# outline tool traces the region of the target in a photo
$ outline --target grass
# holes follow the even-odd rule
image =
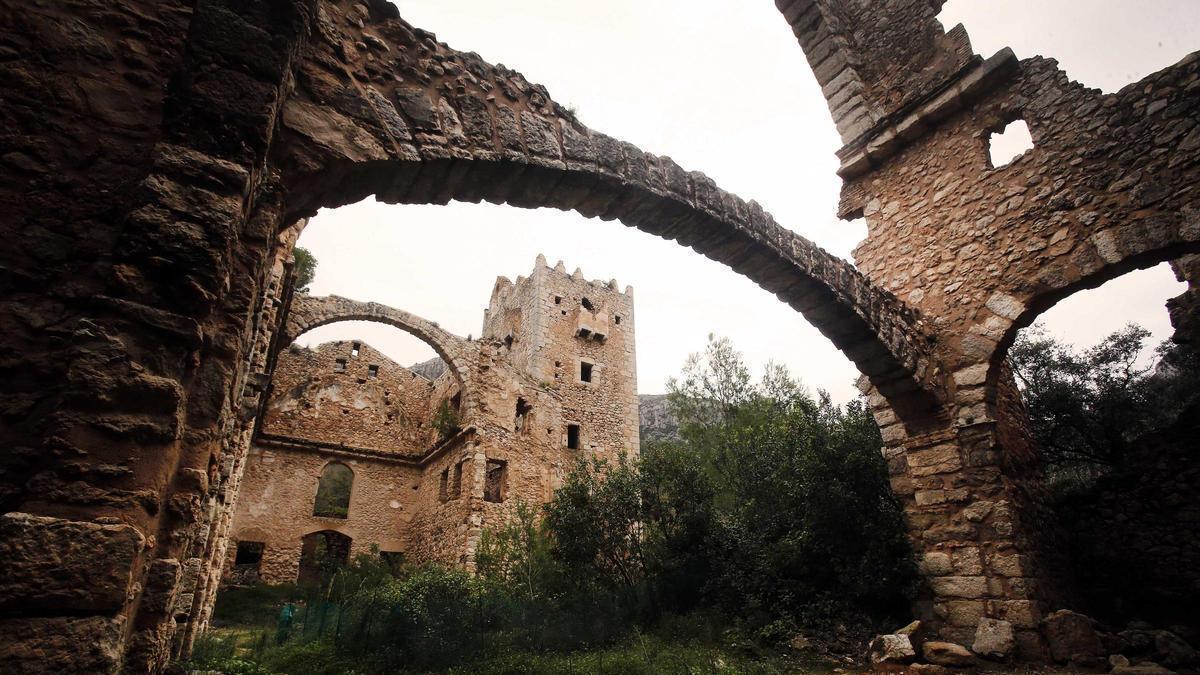
[[[629,675],[700,675],[769,675],[799,673],[810,674],[832,673],[837,664],[811,654],[752,651],[741,647],[688,640],[674,640],[658,635],[637,634],[626,640],[608,647],[561,653],[505,652],[441,672],[456,675],[512,675],[530,673],[550,675],[598,674]],[[183,665],[186,670],[214,670],[230,675],[363,675],[376,671],[370,663],[354,662],[338,655],[333,645],[325,641],[291,642],[281,646],[275,645],[269,632],[251,627],[214,628],[199,641],[192,659]]]

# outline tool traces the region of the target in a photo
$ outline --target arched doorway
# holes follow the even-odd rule
[[[352,541],[351,537],[333,530],[322,530],[305,536],[301,540],[302,544],[297,582],[303,584],[319,583],[338,568],[345,565],[349,562]]]

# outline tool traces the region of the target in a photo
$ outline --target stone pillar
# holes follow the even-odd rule
[[[1056,524],[1048,505],[1019,393],[1006,369],[1000,384],[989,389],[995,392],[982,407],[972,403],[965,405],[982,416],[937,416],[906,425],[898,419],[889,403],[874,391],[867,392],[876,418],[882,429],[886,462],[893,491],[901,499],[923,586],[914,611],[940,638],[970,647],[981,618],[995,618],[1013,623],[1020,658],[1044,661],[1045,651],[1037,630],[1042,614],[1070,603],[1074,596],[1069,571],[1059,555]],[[1044,582],[1054,578],[1054,587]]]

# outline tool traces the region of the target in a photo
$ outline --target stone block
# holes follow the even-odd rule
[[[112,525],[37,516],[23,513],[8,513],[0,517],[0,579],[0,611],[49,612],[56,614],[114,612],[124,604],[129,594],[133,567],[145,544],[144,538],[134,527],[127,525]]]
[[[116,672],[122,661],[123,619],[104,617],[58,617],[0,620],[0,652],[3,672],[53,675],[91,675]]]
[[[1089,618],[1081,614],[1068,610],[1059,610],[1048,615],[1041,621],[1041,630],[1047,641],[1052,659],[1060,664],[1094,657],[1104,656],[1103,646]]]
[[[908,453],[908,462],[912,476],[925,476],[956,471],[962,468],[961,454],[958,448],[952,445],[941,445]]]
[[[925,660],[933,664],[954,668],[972,667],[977,661],[970,651],[960,645],[948,642],[934,641],[927,641],[922,647],[922,654]]]
[[[981,600],[953,600],[944,603],[945,617],[947,622],[954,626],[975,628],[984,616],[985,612],[985,603]]]
[[[984,618],[979,621],[975,638],[972,649],[975,653],[985,658],[996,660],[1006,660],[1011,657],[1015,648],[1015,636],[1012,624],[1006,621],[992,618]]]
[[[908,635],[900,634],[888,634],[875,637],[871,642],[869,648],[870,661],[874,664],[903,664],[913,662],[916,658],[916,653]]]
[[[921,573],[927,576],[938,576],[949,575],[953,572],[951,556],[947,553],[938,551],[924,553],[919,563],[919,568]]]
[[[986,578],[981,576],[943,576],[930,579],[930,585],[936,595],[943,597],[966,598],[972,599],[983,597],[987,592]]]
[[[971,547],[955,548],[953,554],[953,560],[954,574],[965,576],[983,575],[983,566],[978,548]]]

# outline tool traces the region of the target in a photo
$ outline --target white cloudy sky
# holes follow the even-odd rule
[[[837,220],[833,214],[839,188],[834,151],[840,146],[820,92],[795,39],[770,0],[607,0],[602,3],[552,0],[396,0],[406,19],[454,47],[514,68],[547,87],[557,101],[574,107],[587,125],[711,175],[723,188],[763,204],[781,223],[846,258],[866,228]],[[368,201],[317,215],[299,242],[314,252],[320,266],[311,292],[384,302],[422,315],[461,335],[478,334],[494,278],[528,274],[539,251],[596,280],[614,278],[635,288],[639,391],[663,392],[666,378],[677,373],[688,353],[702,349],[709,332],[730,337],[756,367],[770,359],[785,363],[811,387],[828,389],[838,401],[855,396],[853,366],[799,315],[748,280],[690,250],[615,223],[587,220],[577,214],[489,205],[391,206]],[[949,0],[941,17],[947,26],[964,22],[977,52],[989,56],[1007,44],[1020,56],[1053,55],[1072,78],[1111,92],[1200,49],[1200,0]],[[1184,290],[1165,265],[1130,275],[1063,302],[1045,317],[1051,332],[1086,346],[1132,319],[1164,339],[1170,331],[1163,302]],[[304,345],[359,336],[405,365],[432,357],[432,350],[399,330],[373,324],[343,323],[319,328],[300,338]]]

